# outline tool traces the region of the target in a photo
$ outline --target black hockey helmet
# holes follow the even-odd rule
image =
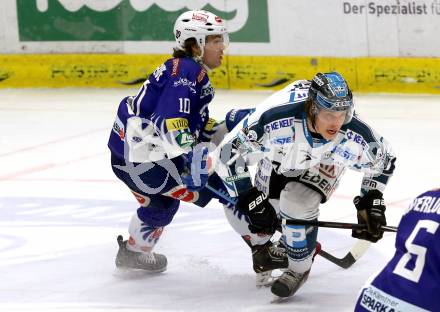
[[[338,72],[331,72],[329,73],[317,73],[312,80],[309,92],[309,98],[314,105],[313,112],[316,116],[320,109],[324,109],[330,111],[347,111],[346,117],[344,121],[344,125],[351,121],[354,111],[354,106],[352,93],[343,77]]]

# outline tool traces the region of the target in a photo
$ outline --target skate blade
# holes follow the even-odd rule
[[[272,304],[281,304],[289,302],[293,299],[293,296],[287,297],[283,297],[275,296],[274,294],[274,298],[269,302]]]
[[[157,275],[165,271],[166,269],[167,268],[155,271],[150,271],[139,269],[130,268],[116,267],[113,273],[113,276],[123,279],[138,279],[145,278],[145,277]]]
[[[264,272],[256,273],[256,287],[259,288],[268,287],[272,286],[272,285],[276,279],[273,275],[272,277],[272,271],[266,271]]]

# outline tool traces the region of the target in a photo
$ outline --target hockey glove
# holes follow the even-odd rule
[[[369,190],[363,197],[357,196],[354,199],[354,204],[357,210],[358,224],[367,224],[367,230],[352,230],[352,237],[367,240],[372,242],[376,242],[382,238],[384,232],[380,227],[386,225],[386,221],[385,212],[386,209],[383,197],[381,192],[377,190]]]
[[[188,191],[194,192],[202,189],[206,184],[208,180],[208,148],[201,146],[196,146],[193,150],[188,153],[186,157],[185,171],[182,175],[182,181],[185,185]]]
[[[278,220],[277,215],[274,208],[268,201],[267,196],[256,188],[253,187],[244,193],[239,196],[236,206],[239,210],[247,216],[249,220],[248,229],[253,233],[258,233],[273,234],[276,230],[278,224]]]

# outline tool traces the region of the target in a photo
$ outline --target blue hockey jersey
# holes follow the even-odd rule
[[[173,158],[188,152],[197,141],[203,131],[213,126],[214,121],[209,119],[208,103],[213,99],[214,92],[205,69],[201,65],[191,58],[173,58],[168,60],[154,71],[144,83],[136,95],[132,97],[126,97],[121,101],[109,140],[108,145],[113,155],[131,162],[147,162],[156,161],[166,158]]]
[[[424,192],[413,201],[399,223],[395,246],[396,250],[395,255],[375,278],[366,286],[362,289],[356,306],[355,311],[440,311],[440,250],[439,246],[440,238],[440,189]]]

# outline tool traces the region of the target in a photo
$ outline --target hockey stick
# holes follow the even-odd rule
[[[371,243],[365,240],[358,240],[348,253],[342,258],[338,258],[327,252],[321,249],[318,254],[324,258],[342,268],[347,269],[353,265],[366,251],[369,247]]]
[[[319,255],[338,266],[346,269],[352,266],[366,251],[369,247],[371,243],[368,241],[362,240],[358,240],[357,242],[345,256],[341,258],[336,257],[322,249],[319,250]],[[228,195],[215,189],[208,185],[204,186],[212,192],[224,199],[231,204],[234,205],[237,202]]]
[[[305,220],[297,219],[283,219],[282,223],[288,225],[307,225],[320,227],[337,228],[343,229],[362,230],[367,230],[367,224],[347,223],[340,222],[320,221]],[[381,226],[381,229],[386,232],[397,232],[397,227],[393,226]]]
[[[322,249],[319,251],[319,255],[342,268],[346,269],[352,266],[366,251],[370,247],[371,242],[364,240],[358,240],[348,253],[342,258],[338,258],[329,253]],[[283,224],[294,225],[308,225],[333,228],[352,229],[366,230],[366,225],[362,224],[346,223],[338,222],[320,221],[316,221],[293,219],[287,220],[283,218]],[[382,230],[390,232],[396,232],[398,228],[391,226],[382,226]]]
[[[206,190],[207,189],[225,200],[229,203],[235,206],[237,200],[229,196],[229,194],[225,193],[214,188],[207,184],[205,186]]]

